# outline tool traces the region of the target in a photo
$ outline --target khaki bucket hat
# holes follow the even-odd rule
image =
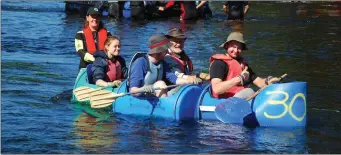
[[[167,34],[166,36],[169,38],[186,39],[188,38],[184,35],[184,33],[181,29],[173,28],[174,29],[170,29]]]
[[[245,42],[243,38],[243,34],[239,32],[232,32],[227,38],[227,39],[224,43],[220,45],[220,47],[224,47],[224,45],[230,41],[234,40],[235,41],[242,43],[242,50],[247,50],[247,48]]]

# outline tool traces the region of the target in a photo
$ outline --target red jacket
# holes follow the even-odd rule
[[[227,73],[224,81],[230,80],[231,79],[241,74],[246,65],[244,61],[241,64],[236,60],[226,56],[225,54],[216,54],[211,57],[210,58],[210,66],[216,60],[221,60],[225,62],[228,66],[228,73]],[[225,93],[221,94],[219,94],[215,93],[212,89],[212,93],[213,97],[218,98],[226,98],[234,96],[237,93],[243,89],[247,87],[244,86],[233,86],[232,88],[228,89]]]
[[[98,32],[98,45],[99,49],[97,49],[94,39],[93,34],[90,28],[88,27],[84,28],[83,30],[86,42],[87,49],[90,54],[94,54],[97,50],[104,50],[104,45],[105,41],[107,38],[107,30],[104,28],[100,29]]]

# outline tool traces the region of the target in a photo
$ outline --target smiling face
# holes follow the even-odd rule
[[[185,39],[171,38],[170,41],[171,45],[170,50],[171,48],[172,52],[179,53],[181,53],[184,48]]]
[[[88,23],[90,28],[94,30],[98,30],[97,29],[99,26],[100,20],[100,16],[96,15],[89,15],[85,17],[87,18],[86,19]]]
[[[241,55],[242,49],[242,43],[232,40],[233,41],[230,41],[224,45],[225,50],[226,48],[226,52],[231,58],[235,59]]]
[[[110,59],[115,56],[118,56],[120,53],[120,41],[117,39],[110,39],[108,43],[105,44],[105,50],[109,59]]]

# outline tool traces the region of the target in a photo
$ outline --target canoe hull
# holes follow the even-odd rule
[[[201,88],[195,85],[185,85],[180,88],[177,92],[165,98],[150,97],[135,97],[131,95],[124,96],[117,99],[116,100],[113,105],[113,112],[118,113],[130,115],[152,116],[166,118],[176,120],[199,120],[198,101],[199,95],[202,90]],[[117,93],[127,93],[127,89],[124,83]]]
[[[253,124],[251,125],[257,124],[260,126],[269,126],[273,127],[278,126],[285,126],[289,127],[296,126],[306,126],[306,82],[292,82],[288,83],[276,84],[271,85],[266,88],[253,99],[249,103],[253,114],[248,115],[247,118],[243,118],[244,120],[243,124]],[[215,106],[223,102],[225,102],[229,99],[219,99],[211,97],[211,87],[209,84],[202,92],[199,98],[199,106]],[[206,111],[200,110],[200,118],[206,120],[214,120],[219,121],[215,115],[214,111]]]

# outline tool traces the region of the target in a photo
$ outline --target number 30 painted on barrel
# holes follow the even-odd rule
[[[252,103],[253,110],[260,125],[261,126],[305,126],[306,124],[306,82],[290,82],[292,83],[277,84],[271,85],[261,92],[257,97]]]

